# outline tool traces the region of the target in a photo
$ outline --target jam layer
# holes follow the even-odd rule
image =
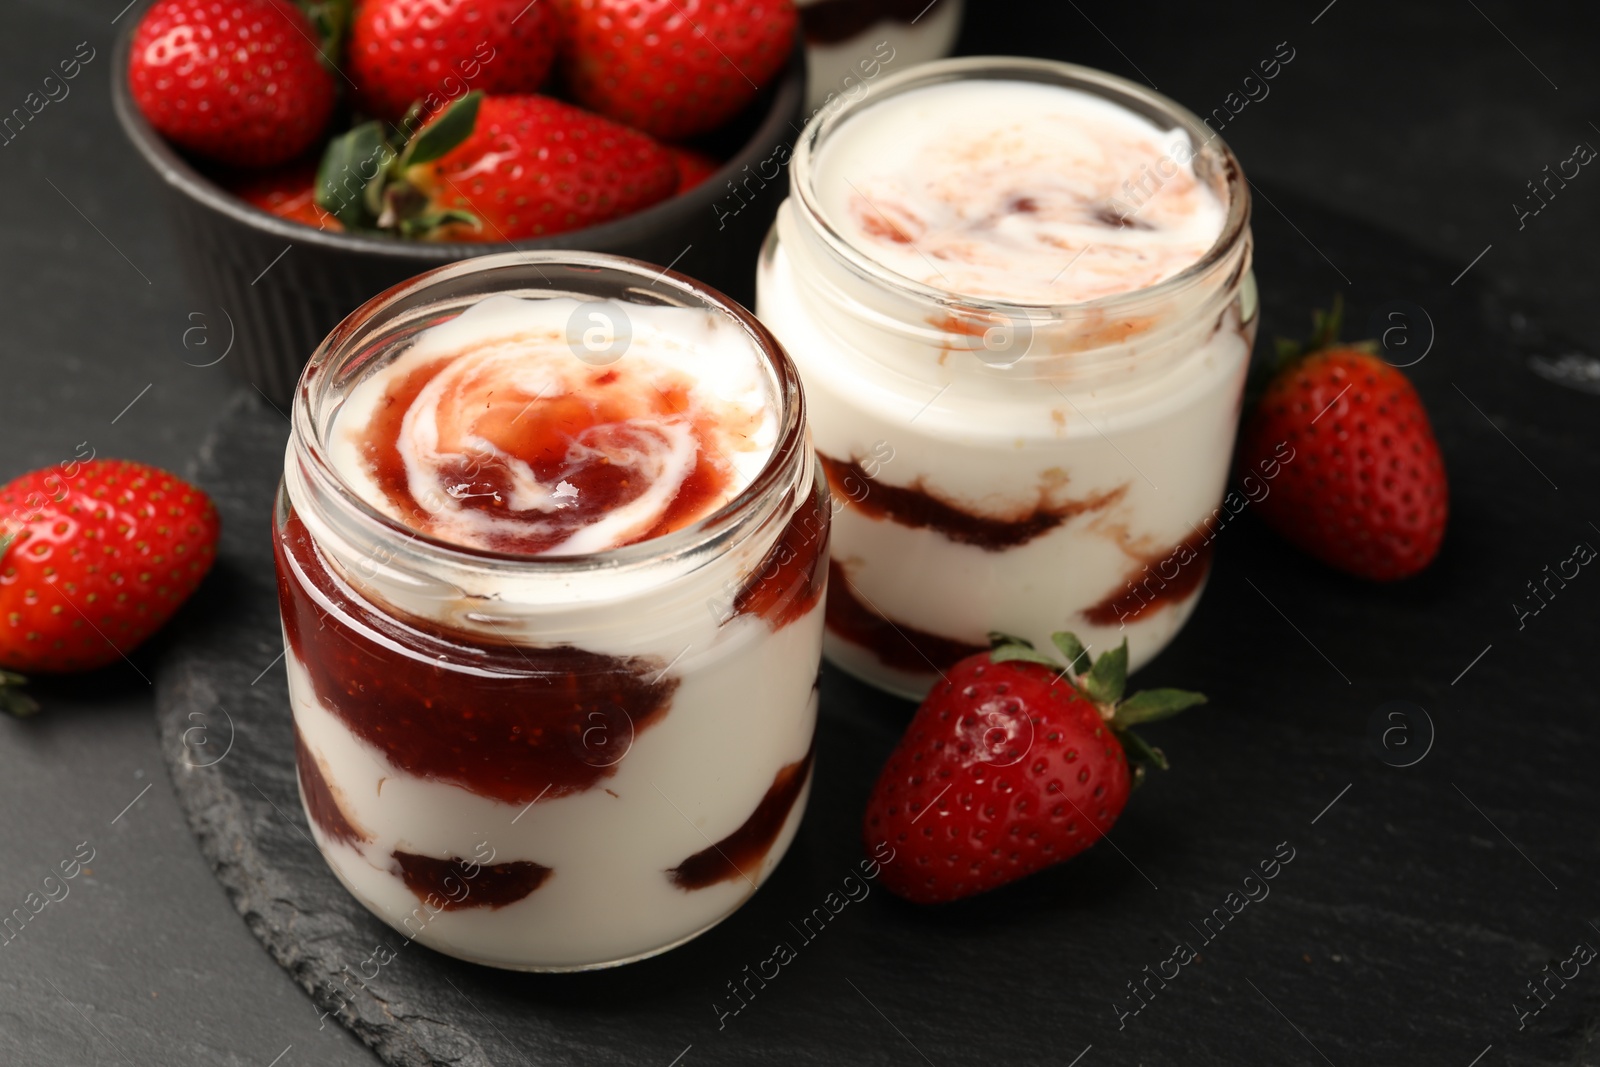
[[[843,569],[836,561],[830,561],[829,593],[825,609],[825,622],[828,630],[837,637],[869,650],[886,666],[911,673],[924,674],[943,669],[966,657],[986,650],[987,646],[972,644],[928,633],[905,624],[892,621],[858,598]]]
[[[371,840],[370,835],[357,828],[345,812],[314,754],[309,750],[297,726],[295,732],[295,751],[298,774],[308,816],[327,838],[353,845]]]
[[[1184,602],[1196,593],[1209,570],[1212,551],[1210,541],[1196,534],[1170,547],[1144,556],[1142,567],[1125,576],[1125,586],[1081,613],[1090,623],[1102,626],[1122,625],[1148,616],[1166,606]]]
[[[766,620],[775,631],[809,614],[823,593],[827,573],[823,566],[831,527],[829,499],[819,479],[808,499],[795,511],[778,540],[735,597],[733,608],[735,614],[754,614]]]
[[[803,758],[780,769],[773,783],[744,824],[728,836],[690,857],[668,872],[674,884],[686,890],[698,889],[742,877],[753,881],[760,871],[761,863],[773,845],[808,778],[814,752],[814,743]]]
[[[907,527],[932,529],[954,542],[973,545],[988,551],[1000,551],[1024,544],[1048,532],[1077,515],[1103,510],[1119,502],[1128,490],[1125,485],[1109,491],[1056,504],[1039,503],[1030,510],[1010,519],[992,518],[930,494],[918,480],[909,486],[895,486],[873,480],[860,463],[819,455],[834,491],[853,509],[874,519],[886,519]]]
[[[483,907],[500,908],[525,898],[539,888],[552,872],[551,868],[529,861],[513,861],[485,865],[458,858],[441,859],[397,850],[392,854],[403,881],[421,901],[446,911]]]
[[[588,790],[615,772],[615,764],[594,750],[596,724],[626,723],[636,735],[661,720],[678,684],[653,659],[613,657],[567,646],[544,648],[492,644],[395,611],[377,612],[330,572],[300,519],[292,513],[276,539],[281,611],[290,647],[309,677],[319,702],[357,736],[377,749],[397,768],[415,776],[454,784],[479,795],[519,805]]]

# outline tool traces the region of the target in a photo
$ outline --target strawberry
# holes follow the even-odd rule
[[[792,0],[560,0],[566,78],[574,99],[597,112],[667,140],[682,139],[715,129],[742,110],[787,63],[799,20]]]
[[[546,2],[523,0],[360,0],[350,25],[349,66],[359,103],[375,117],[397,121],[415,101],[423,101],[422,115],[432,117],[449,101],[474,88],[493,94],[532,93],[544,82],[554,61],[557,26]]]
[[[678,173],[678,181],[676,192],[683,193],[707,180],[721,168],[722,163],[703,153],[690,149],[667,145],[667,150],[672,157]]]
[[[155,129],[182,150],[226,164],[249,167],[270,166],[297,157],[315,141],[326,126],[336,98],[332,76],[321,62],[310,22],[289,0],[158,0],[145,13],[135,32],[129,59],[129,86],[136,105]]]
[[[880,774],[866,809],[863,830],[868,849],[887,841],[898,857],[883,869],[883,885],[917,904],[946,902],[984,892],[1075,856],[1105,835],[1117,819],[1147,762],[1165,769],[1166,758],[1128,729],[1135,724],[1165,718],[1206,700],[1200,694],[1171,689],[1149,690],[1124,699],[1128,643],[1101,655],[1086,673],[1077,673],[1078,663],[1088,664],[1087,651],[1072,633],[1057,633],[1052,640],[1067,659],[1067,668],[1020,639],[992,634],[993,649],[958,661],[925,699]]]
[[[58,672],[90,670],[116,662],[160,628],[196,588],[213,563],[220,523],[207,494],[166,472],[137,462],[90,459],[24,474],[0,488],[0,670]],[[17,678],[0,679],[0,706],[23,711],[27,706],[6,683]]]
[[[315,228],[336,231],[343,230],[339,221],[316,204],[315,164],[301,162],[258,173],[247,172],[226,181],[229,191],[253,206],[283,218]]]
[[[1243,429],[1238,456],[1240,474],[1260,473],[1271,479],[1271,492],[1256,505],[1262,518],[1288,540],[1328,565],[1376,582],[1401,579],[1421,571],[1437,556],[1447,525],[1449,492],[1445,466],[1424,406],[1408,378],[1377,356],[1372,342],[1341,344],[1337,339],[1343,302],[1336,299],[1331,313],[1315,313],[1313,338],[1305,347],[1279,340],[1280,364]]]
[[[403,235],[462,240],[515,240],[581,229],[639,210],[674,194],[679,181],[676,166],[665,148],[647,136],[543,95],[488,97],[475,91],[451,106],[399,148],[388,143],[386,130],[377,122],[361,126],[331,144],[318,177],[318,202],[348,228],[385,230]],[[362,181],[360,176],[376,168],[378,176]]]

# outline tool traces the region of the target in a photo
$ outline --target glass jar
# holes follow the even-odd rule
[[[814,110],[829,106],[834,99],[854,97],[885,70],[897,71],[949,55],[961,29],[965,0],[940,0],[935,4],[925,0],[796,0],[806,45],[808,62],[808,106]]]
[[[809,793],[830,508],[807,436],[802,396],[794,369],[772,337],[747,311],[689,279],[619,257],[558,251],[488,256],[441,268],[388,291],[350,315],[317,350],[300,381],[275,517],[275,549],[302,798],[319,849],[355,898],[408,937],[472,962],[525,970],[582,970],[637,960],[689,940],[736,910],[774,869],[796,831]],[[358,497],[329,460],[329,442],[341,405],[358,382],[399,355],[417,334],[498,293],[528,298],[576,297],[616,319],[651,306],[707,309],[747,337],[764,373],[777,417],[777,444],[753,480],[725,507],[674,533],[587,555],[513,555],[460,547],[407,528]]]
[[[980,58],[937,62],[886,80],[807,125],[792,162],[791,187],[758,264],[758,312],[801,369],[815,446],[844,508],[835,517],[825,652],[839,666],[876,686],[916,699],[956,660],[986,647],[991,630],[1021,635],[1048,649],[1051,632],[1071,629],[1097,652],[1128,638],[1133,668],[1160,652],[1192,612],[1208,572],[1212,539],[1229,514],[1221,507],[1256,323],[1247,184],[1231,152],[1193,114],[1137,84],[1086,68],[1034,59]],[[1195,179],[1215,192],[1225,216],[1213,247],[1185,270],[1146,288],[1073,304],[1030,304],[964,296],[892,272],[845,236],[823,207],[819,152],[845,123],[901,94],[950,82],[1031,82],[1079,90],[1188,137]]]

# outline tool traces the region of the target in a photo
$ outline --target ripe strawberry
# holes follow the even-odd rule
[[[676,146],[667,146],[667,150],[672,157],[678,173],[677,193],[682,193],[700,184],[709,178],[721,168],[722,164],[704,153]]]
[[[397,121],[413,103],[422,100],[424,116],[436,114],[445,103],[474,88],[493,94],[533,93],[543,84],[554,61],[557,23],[546,2],[524,0],[360,0],[350,26],[349,65],[361,107],[377,117]]]
[[[556,100],[539,96],[485,97],[472,136],[433,165],[434,202],[476,214],[497,239],[513,240],[574,230],[626,215],[674,194],[678,183],[677,168],[664,147],[645,135]]]
[[[129,59],[129,88],[139,109],[158,132],[183,150],[226,164],[249,167],[270,166],[291,159],[305,151],[324,130],[336,99],[332,77],[320,60],[311,24],[289,0],[159,0],[146,11],[135,33]]]
[[[1445,467],[1424,406],[1409,379],[1376,355],[1372,343],[1340,344],[1337,339],[1343,302],[1337,299],[1330,314],[1315,313],[1313,338],[1305,347],[1279,341],[1280,365],[1247,422],[1240,443],[1238,464],[1241,474],[1275,471],[1270,493],[1256,505],[1265,521],[1291,542],[1331,566],[1377,582],[1405,578],[1425,568],[1438,553],[1447,525],[1449,492]]]
[[[473,91],[397,149],[389,145],[379,123],[358,127],[332,144],[319,172],[318,202],[350,228],[380,229],[407,235],[459,240],[515,240],[576,230],[628,214],[674,194],[679,174],[667,150],[648,136],[559,101],[538,95],[491,97]],[[365,162],[375,157],[386,162],[377,177],[363,183],[358,176],[374,169]]]
[[[1166,768],[1165,757],[1130,731],[1134,724],[1165,718],[1206,700],[1203,695],[1170,689],[1149,690],[1124,699],[1128,644],[1102,654],[1087,672],[1073,676],[1088,654],[1073,634],[1057,633],[1053,640],[1069,664],[1068,670],[1021,639],[995,634],[993,650],[963,659],[945,672],[945,682],[927,696],[880,774],[865,812],[863,834],[869,850],[886,841],[897,855],[882,871],[883,885],[917,904],[946,902],[984,892],[1075,856],[1106,834],[1120,814],[1146,762]],[[1130,758],[1141,763],[1130,776]]]
[[[713,130],[741,111],[788,61],[799,20],[792,0],[560,0],[566,76],[573,98],[588,108],[666,140],[680,139]]]
[[[244,173],[227,181],[230,192],[254,206],[277,216],[315,228],[338,231],[343,228],[339,221],[316,204],[316,165],[306,162],[300,162],[260,173]]]
[[[207,494],[166,472],[137,462],[93,459],[27,473],[0,488],[0,668],[22,671],[64,672],[94,669],[115,662],[155,632],[194,591],[213,563],[219,526],[215,510]],[[14,711],[17,695],[0,681],[0,707],[6,706],[9,691]]]

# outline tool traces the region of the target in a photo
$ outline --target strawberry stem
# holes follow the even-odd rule
[[[1336,293],[1333,297],[1328,310],[1312,309],[1312,332],[1304,342],[1278,337],[1273,341],[1278,362],[1273,371],[1279,371],[1294,362],[1320,352],[1337,347],[1372,352],[1377,350],[1376,342],[1369,340],[1341,343],[1340,338],[1344,314],[1344,302],[1342,294]]]

